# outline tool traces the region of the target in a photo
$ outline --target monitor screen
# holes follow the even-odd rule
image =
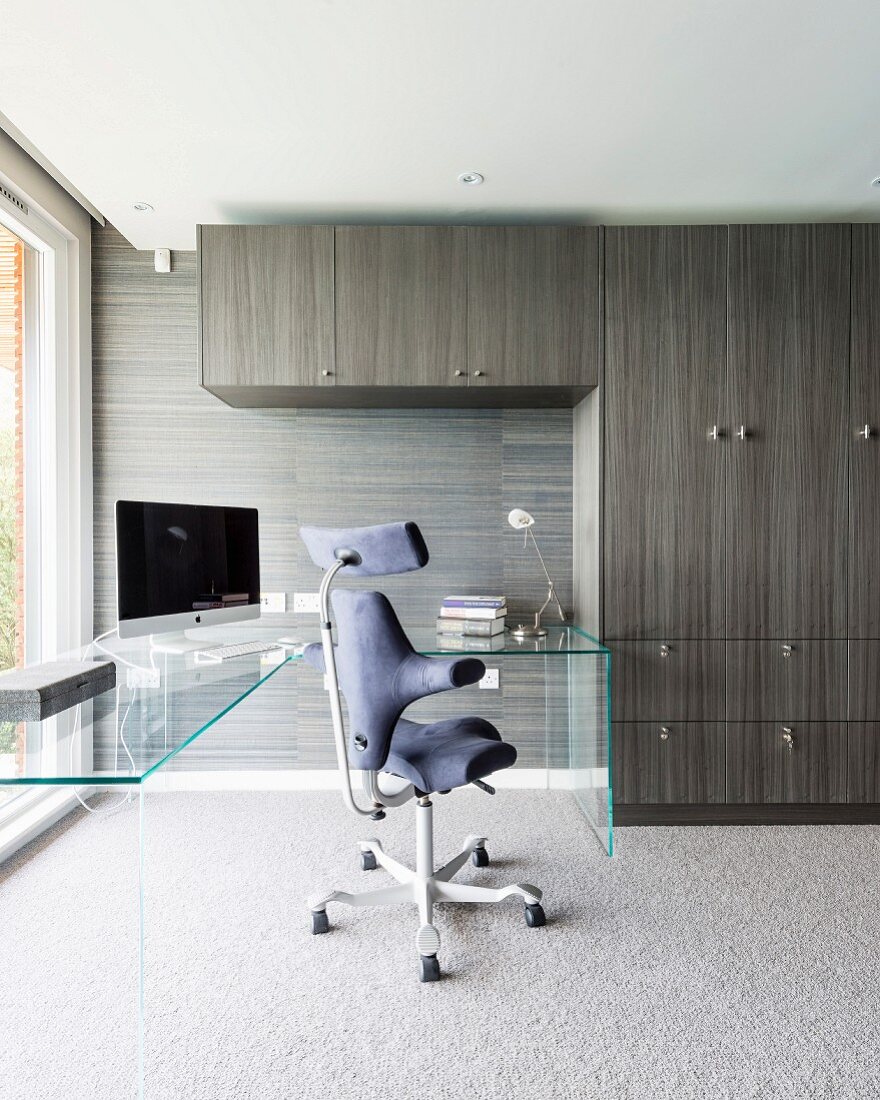
[[[254,617],[251,611],[234,611],[260,605],[258,514],[256,509],[131,501],[116,502],[117,596],[119,623],[173,616],[186,616],[189,624]]]

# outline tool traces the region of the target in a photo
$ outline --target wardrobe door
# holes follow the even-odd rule
[[[880,639],[880,487],[880,224],[852,226],[852,305],[850,407],[847,435],[851,442],[849,572],[849,637]],[[880,679],[880,666],[875,666],[874,673]]]
[[[725,799],[725,726],[720,723],[615,723],[612,736],[613,756],[614,798],[616,804],[691,804],[722,803]]]
[[[849,351],[850,227],[838,225],[741,225],[730,227],[729,367],[732,428],[728,516],[727,597],[729,636],[744,638],[846,638],[846,568],[848,421],[847,383]]]
[[[751,723],[727,723],[727,801],[733,803],[837,803],[846,801],[847,773],[846,746],[846,723],[798,723],[755,722]]]
[[[731,445],[724,435],[725,409],[727,227],[612,227],[605,230],[605,321],[606,327],[605,420],[606,457],[604,561],[605,638],[649,638],[660,639],[724,637],[725,498],[723,480],[724,451]]]
[[[677,641],[666,643],[650,641],[622,641],[612,643],[613,692],[612,713],[616,722],[671,721],[724,721],[725,679],[725,643],[721,641]]]
[[[847,641],[777,641],[732,641],[727,643],[727,720],[732,721],[843,721],[847,716]]]

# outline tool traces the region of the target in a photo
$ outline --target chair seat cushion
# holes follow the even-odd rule
[[[394,729],[389,753],[383,771],[402,777],[424,792],[442,791],[462,786],[512,765],[516,759],[516,748],[502,740],[496,728],[480,717],[459,717],[425,725],[401,718]]]

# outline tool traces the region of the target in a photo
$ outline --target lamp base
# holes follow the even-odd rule
[[[510,634],[516,638],[537,638],[546,637],[548,633],[547,629],[539,626],[518,625],[509,629]]]

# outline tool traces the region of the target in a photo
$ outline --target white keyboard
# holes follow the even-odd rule
[[[238,657],[264,653],[285,648],[274,642],[254,641],[222,645],[206,648],[195,652],[195,663],[214,663]]]

